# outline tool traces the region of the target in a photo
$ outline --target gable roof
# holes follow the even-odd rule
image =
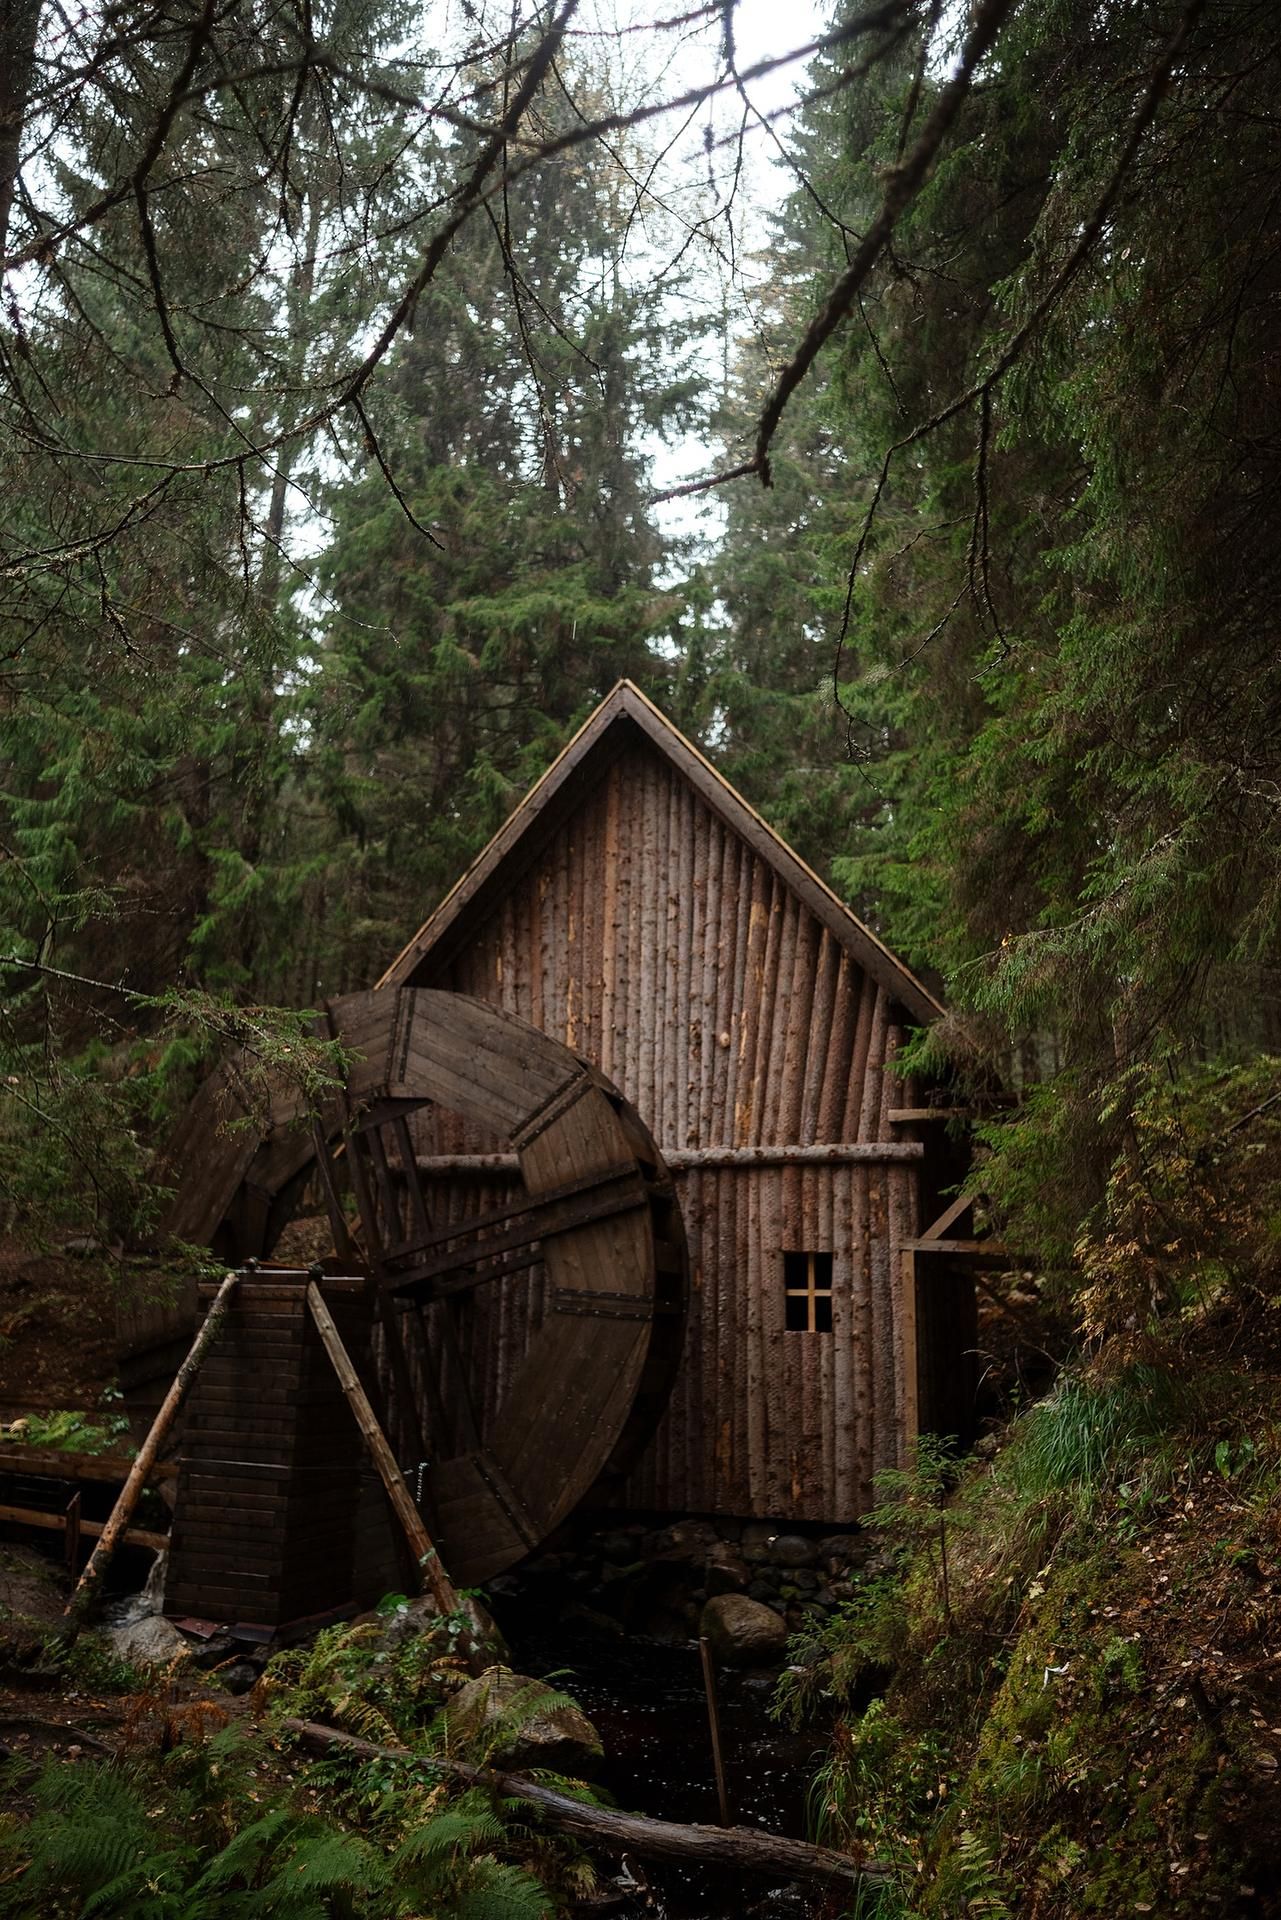
[[[873,979],[918,1022],[928,1023],[945,1011],[940,1002],[768,825],[717,770],[633,683],[623,679],[613,688],[383,975],[378,986],[421,984],[424,971],[447,965],[510,887],[530,865],[609,766],[629,746],[645,741],[674,766],[725,825],[753,848]]]

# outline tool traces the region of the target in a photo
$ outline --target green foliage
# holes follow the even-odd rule
[[[123,1412],[111,1412],[97,1420],[78,1410],[60,1410],[43,1414],[35,1413],[25,1416],[20,1432],[7,1429],[0,1431],[0,1462],[6,1440],[15,1440],[26,1446],[90,1454],[134,1451],[124,1438],[129,1432],[129,1420]]]
[[[27,1814],[0,1827],[0,1913],[15,1917],[101,1914],[105,1920],[179,1920],[391,1920],[430,1913],[442,1920],[545,1920],[554,1902],[529,1860],[553,1877],[574,1871],[560,1863],[485,1793],[474,1789],[447,1803],[440,1787],[411,1767],[399,1769],[393,1790],[372,1794],[358,1781],[338,1784],[319,1766],[297,1785],[280,1774],[262,1741],[233,1726],[202,1743],[181,1745],[163,1762],[140,1757],[116,1764],[46,1762],[33,1778],[25,1768],[10,1769]]]
[[[1028,1504],[1065,1493],[1087,1503],[1124,1481],[1139,1460],[1148,1479],[1167,1474],[1186,1445],[1201,1405],[1203,1391],[1166,1367],[1138,1364],[1114,1377],[1093,1381],[1072,1373],[1064,1377],[1047,1397],[1026,1410],[995,1471],[1021,1502]]]
[[[1208,1053],[1244,1073],[1275,1027],[1281,911],[1275,813],[1281,681],[1272,631],[1280,547],[1269,273],[1278,248],[1277,152],[1265,129],[1278,58],[1265,7],[1201,10],[1082,272],[1063,273],[1117,166],[1138,100],[1182,12],[1117,4],[1019,9],[1006,26],[950,144],[817,374],[793,397],[774,448],[775,487],[732,499],[722,574],[729,623],[700,669],[728,768],[909,960],[943,974],[956,1013],[935,1044],[964,1082],[1044,1083],[1019,1113],[985,1127],[983,1177],[1015,1245],[1067,1274],[1086,1266],[1084,1313],[1091,1333],[1132,1335],[1241,1279],[1242,1240],[1223,1246],[1243,1182],[1214,1210],[1218,1152],[1192,1135],[1190,1178],[1136,1135],[1195,1091]],[[770,353],[814,310],[866,223],[909,105],[916,49],[906,42],[854,85],[810,101],[797,144],[805,176],[778,215],[767,337],[741,353],[732,426],[756,405]],[[1030,339],[992,391],[989,422],[969,403],[903,448],[868,519],[884,453],[983,380],[1029,315]],[[924,115],[957,24],[946,16],[922,69]],[[1221,74],[1244,76],[1228,100]]]
[[[459,1675],[454,1646],[447,1637],[424,1631],[395,1637],[394,1615],[380,1618],[355,1625],[339,1624],[322,1630],[310,1645],[280,1651],[269,1662],[265,1677],[268,1692],[282,1710],[302,1718],[326,1718],[361,1737],[381,1744],[398,1744],[420,1733],[431,1724]]]

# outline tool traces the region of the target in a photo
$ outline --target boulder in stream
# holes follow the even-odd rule
[[[505,1666],[492,1666],[464,1686],[452,1699],[446,1713],[452,1747],[461,1744],[517,1772],[536,1766],[579,1778],[590,1777],[603,1759],[603,1746],[595,1727],[577,1707],[569,1703],[540,1709],[539,1700],[555,1698],[553,1689],[541,1681],[515,1673]]]
[[[774,1609],[742,1594],[721,1594],[710,1599],[704,1607],[700,1623],[700,1633],[708,1639],[714,1656],[722,1664],[734,1667],[770,1666],[782,1659],[788,1634],[787,1623]]]

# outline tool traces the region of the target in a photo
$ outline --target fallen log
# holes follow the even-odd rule
[[[486,1786],[503,1797],[519,1799],[537,1808],[548,1826],[614,1854],[631,1854],[704,1866],[872,1889],[888,1883],[888,1870],[875,1863],[862,1863],[836,1851],[756,1829],[680,1824],[583,1803],[521,1775],[481,1768],[441,1756],[417,1754],[403,1748],[374,1744],[320,1723],[290,1717],[280,1725],[316,1752],[344,1751],[365,1759],[382,1759],[422,1765],[465,1784]]]

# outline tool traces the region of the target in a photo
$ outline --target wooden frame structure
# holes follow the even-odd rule
[[[520,1016],[594,1061],[647,1118],[675,1180],[691,1245],[691,1310],[682,1367],[656,1437],[619,1495],[632,1508],[842,1521],[871,1503],[874,1473],[902,1460],[923,1409],[905,1342],[909,1320],[900,1295],[901,1253],[959,1176],[964,1152],[923,1091],[891,1072],[906,1029],[935,1019],[942,1004],[833,893],[635,686],[623,681],[603,702],[383,976],[382,987],[427,986],[462,991]],[[463,1207],[466,1194],[500,1199],[510,1164],[489,1139],[426,1114],[414,1129],[417,1163],[437,1207]],[[830,1253],[834,1271],[831,1331],[788,1332],[782,1253]]]
[[[275,1086],[266,1114],[245,1111],[235,1061],[207,1083],[168,1149],[177,1196],[166,1225],[177,1238],[211,1244],[230,1265],[270,1255],[309,1182],[324,1191],[338,1261],[365,1273],[374,1318],[371,1351],[378,1378],[370,1387],[400,1463],[410,1469],[446,1565],[465,1584],[489,1578],[539,1544],[598,1479],[617,1480],[654,1429],[679,1359],[687,1283],[685,1235],[668,1174],[645,1126],[598,1070],[523,1022],[465,994],[409,989],[352,995],[329,1005],[326,1024],[348,1059],[343,1095],[311,1120],[297,1087]],[[423,1114],[445,1114],[501,1143],[516,1162],[499,1198],[485,1205],[472,1189],[458,1206],[430,1204],[418,1166],[413,1132]],[[295,1478],[305,1463],[324,1469],[327,1443],[286,1390],[269,1379],[271,1341],[292,1339],[269,1325],[263,1333],[266,1359],[244,1356],[270,1407],[270,1417],[231,1395],[221,1433],[230,1481],[244,1423],[256,1421],[275,1467]],[[155,1379],[194,1315],[194,1301],[130,1320],[131,1348]],[[205,1416],[198,1400],[189,1424],[194,1433]],[[201,1496],[217,1503],[211,1480]]]

